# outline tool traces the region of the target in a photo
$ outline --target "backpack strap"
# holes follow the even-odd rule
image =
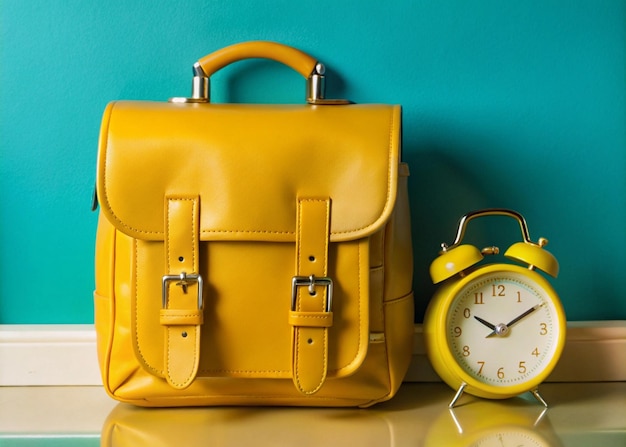
[[[333,280],[327,277],[329,236],[330,232],[330,199],[300,198],[297,205],[296,254],[296,274],[292,280],[292,300],[289,321],[292,326],[292,370],[294,384],[302,394],[313,394],[321,388],[326,379],[328,367],[328,330],[332,323],[332,300]]]
[[[187,388],[196,378],[199,365],[200,349],[200,329],[203,322],[203,306],[202,297],[203,281],[199,273],[199,234],[198,230],[199,216],[199,197],[175,197],[167,196],[166,200],[165,225],[165,239],[166,273],[163,277],[162,291],[163,295],[163,304],[160,314],[160,321],[165,329],[165,350],[164,354],[165,376],[169,384],[175,388],[182,389]]]

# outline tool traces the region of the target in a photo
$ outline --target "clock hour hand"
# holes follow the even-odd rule
[[[503,336],[507,334],[511,326],[515,325],[517,323],[524,318],[532,313],[540,307],[540,305],[535,305],[506,324],[500,324],[496,325],[491,333],[487,335],[487,338],[491,337],[495,335]]]
[[[475,319],[490,329],[495,330],[495,325],[494,325],[483,319],[477,316],[474,316]]]

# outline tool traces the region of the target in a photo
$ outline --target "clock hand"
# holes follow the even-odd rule
[[[475,316],[473,317],[482,324],[493,330],[495,330],[495,325],[494,325],[483,319],[479,317]]]
[[[500,324],[496,325],[492,333],[488,334],[486,338],[493,337],[491,336],[498,335],[503,336],[508,333],[510,327],[514,325],[524,318],[529,315],[540,307],[542,305],[535,305],[509,322],[508,324]]]
[[[540,307],[540,305],[536,305],[531,308],[517,317],[510,321],[507,325],[507,327],[510,327],[518,322],[536,310]]]

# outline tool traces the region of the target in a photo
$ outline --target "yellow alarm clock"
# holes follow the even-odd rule
[[[538,391],[538,387],[554,369],[563,350],[566,330],[566,317],[558,295],[538,269],[556,278],[559,269],[557,259],[544,248],[548,241],[541,237],[537,243],[531,241],[525,218],[515,211],[506,209],[488,209],[468,213],[460,219],[454,243],[450,247],[443,243],[440,255],[431,263],[430,272],[433,283],[440,285],[430,302],[424,318],[424,333],[427,355],[433,367],[444,382],[457,391],[449,406],[453,407],[463,392],[484,398],[503,399],[530,392],[547,408],[547,404]],[[505,253],[505,257],[524,264],[495,263],[476,266],[485,256],[499,254],[498,247],[489,247],[482,250],[462,242],[468,222],[475,218],[494,215],[511,217],[518,220],[524,241],[512,245]]]

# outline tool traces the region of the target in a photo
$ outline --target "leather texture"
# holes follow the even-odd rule
[[[292,304],[290,319],[293,336],[293,360],[292,369],[294,383],[299,391],[305,394],[314,394],[320,389],[326,379],[328,368],[328,334],[330,325],[324,324],[320,325],[308,323],[311,320],[319,319],[328,321],[332,314],[330,287],[315,287],[314,278],[327,278],[327,272],[331,199],[298,199],[297,220],[296,257],[296,278],[306,278],[310,276],[310,285],[306,287],[297,287],[292,293],[297,299]],[[292,318],[294,312],[297,312],[298,319]]]
[[[171,386],[181,389],[187,388],[196,377],[199,364],[200,349],[201,319],[197,312],[203,308],[199,300],[198,282],[188,283],[184,274],[180,279],[166,282],[162,294],[162,308],[160,312],[160,324],[165,330],[164,365],[166,379]],[[166,236],[165,241],[165,261],[167,274],[175,277],[183,273],[199,271],[198,253],[199,249],[198,232],[198,219],[199,197],[166,196],[165,211]],[[187,316],[183,321],[180,316]]]
[[[410,223],[407,189],[408,166],[400,161],[401,107],[386,105],[321,105],[183,104],[135,101],[112,102],[104,112],[98,153],[97,187],[100,209],[96,245],[95,323],[104,389],[117,400],[145,406],[242,405],[367,406],[394,396],[410,363],[413,328],[412,263]]]

